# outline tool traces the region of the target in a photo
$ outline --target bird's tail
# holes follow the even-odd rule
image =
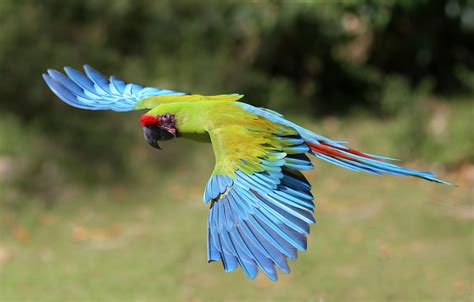
[[[311,143],[307,142],[307,144],[311,150],[310,153],[319,158],[345,168],[356,171],[362,171],[377,175],[384,174],[389,174],[403,176],[412,176],[439,183],[451,185],[450,184],[437,178],[435,174],[428,172],[419,171],[398,166],[387,162],[388,160],[397,160],[395,159],[363,153],[346,147],[336,142],[327,142],[319,141],[316,143]]]

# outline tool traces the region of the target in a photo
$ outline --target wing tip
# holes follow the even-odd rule
[[[71,77],[71,73],[74,72],[80,72],[72,67],[68,66],[64,66],[63,69],[68,76]]]
[[[54,73],[58,73],[60,72],[52,68],[48,68],[47,70],[47,74],[51,76],[53,76]],[[43,74],[44,76],[44,73]]]
[[[94,74],[98,74],[102,76],[104,76],[101,73],[89,65],[84,63],[83,68],[87,76],[92,79],[92,78]]]
[[[42,73],[42,77],[45,81],[47,84],[47,78],[50,78],[50,75],[46,73]]]

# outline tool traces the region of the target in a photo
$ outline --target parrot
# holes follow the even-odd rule
[[[315,206],[310,184],[302,171],[314,169],[309,155],[353,171],[361,171],[376,175],[387,174],[402,176],[411,176],[438,183],[450,184],[437,178],[435,174],[406,168],[393,164],[395,159],[361,152],[348,147],[346,142],[336,141],[306,129],[287,119],[281,114],[270,109],[250,105],[241,101],[243,94],[202,95],[144,86],[134,83],[127,83],[115,76],[106,77],[88,65],[83,65],[84,73],[70,67],[64,67],[64,73],[49,68],[43,75],[43,79],[56,96],[73,107],[89,110],[110,110],[121,112],[136,110],[149,110],[139,118],[146,140],[153,148],[161,149],[159,142],[179,138],[211,143],[215,158],[215,167],[204,189],[203,202],[210,205],[207,224],[207,262],[221,261],[225,272],[234,271],[240,266],[247,277],[254,280],[260,271],[273,282],[278,280],[278,270],[286,274],[291,271],[287,260],[296,260],[298,252],[307,250],[307,239],[311,225],[315,223],[314,212]]]

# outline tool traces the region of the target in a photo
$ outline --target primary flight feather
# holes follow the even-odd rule
[[[342,143],[314,133],[287,120],[280,114],[268,109],[255,107],[239,101],[243,96],[238,94],[207,96],[185,93],[127,83],[114,76],[107,78],[89,66],[84,65],[85,74],[69,67],[64,68],[65,74],[51,69],[42,75],[50,89],[62,100],[72,106],[83,109],[125,111],[149,109],[141,118],[145,138],[152,147],[159,148],[159,141],[180,137],[212,143],[216,160],[215,168],[205,188],[203,201],[210,204],[208,223],[208,261],[221,261],[226,271],[235,270],[239,265],[250,279],[255,278],[260,268],[270,280],[277,281],[277,266],[283,273],[289,273],[288,259],[296,259],[298,251],[306,251],[306,238],[309,233],[309,225],[315,222],[313,215],[314,207],[311,185],[300,171],[313,169],[308,154],[351,170],[378,174],[388,174],[419,177],[431,181],[448,184],[431,173],[404,168],[387,162],[389,158],[364,153],[348,148]]]

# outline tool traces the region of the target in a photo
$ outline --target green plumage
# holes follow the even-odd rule
[[[266,158],[270,150],[280,150],[286,145],[285,141],[277,139],[277,135],[287,136],[298,134],[295,130],[289,127],[274,123],[262,117],[244,110],[238,103],[221,100],[217,98],[212,100],[185,102],[177,102],[161,104],[149,111],[147,115],[156,116],[171,113],[175,115],[177,122],[178,136],[200,141],[205,141],[210,137],[216,157],[216,165],[214,173],[234,177],[235,171],[239,168],[248,173],[258,172],[265,169],[258,162],[260,158]]]

